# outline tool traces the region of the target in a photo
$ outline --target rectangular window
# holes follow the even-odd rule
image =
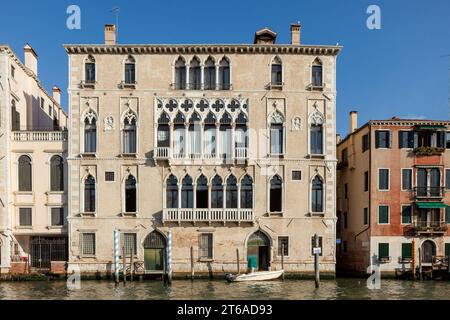
[[[368,208],[364,208],[363,215],[363,223],[364,225],[368,225],[369,223],[369,219]]]
[[[323,238],[322,236],[318,236],[318,248],[322,249],[321,250],[321,252],[319,256],[323,256]],[[314,235],[311,239],[311,253],[314,257],[314,250],[312,250],[316,247],[315,242]]]
[[[389,190],[389,169],[379,169],[379,190]]]
[[[292,173],[292,180],[295,181],[301,181],[301,171],[299,170],[293,170]]]
[[[384,130],[378,130],[375,132],[376,140],[376,147],[377,149],[382,148],[390,148],[390,131]]]
[[[382,205],[380,207],[379,205],[378,223],[381,224],[389,224],[390,219],[389,218],[389,206],[383,205]]]
[[[450,169],[446,169],[445,172],[445,186],[448,191],[450,188]]]
[[[123,236],[123,246],[125,250],[125,255],[127,256],[136,255],[137,251],[136,250],[136,244],[137,240],[136,235],[135,233],[124,233]]]
[[[128,84],[135,84],[135,64],[133,63],[128,63],[126,64],[125,65],[125,83]]]
[[[40,105],[41,109],[44,109],[45,107],[45,102],[44,98],[41,97],[40,100]]]
[[[320,155],[324,154],[323,153],[323,129],[322,125],[311,125],[311,134],[310,141],[311,147],[310,145],[311,154]]]
[[[95,233],[82,233],[81,236],[81,251],[82,255],[95,255],[96,253],[96,237]]]
[[[341,160],[343,163],[347,163],[348,161],[348,149],[346,148],[342,150],[341,155]]]
[[[401,223],[404,224],[411,224],[412,222],[412,206],[410,205],[405,205],[407,206],[402,206],[401,219]]]
[[[284,153],[283,146],[283,139],[284,141],[283,134],[283,125],[279,124],[273,124],[271,125],[270,134],[270,148],[271,154],[275,155],[279,155]]]
[[[51,208],[51,225],[54,226],[63,226],[64,224],[64,209],[62,208]]]
[[[445,222],[446,224],[450,224],[450,208],[448,205],[445,209]]]
[[[369,172],[367,171],[365,172],[364,173],[364,192],[368,192],[369,190]]]
[[[95,63],[86,63],[85,66],[85,81],[87,84],[91,84],[95,83]]]
[[[400,149],[405,148],[414,148],[414,132],[412,131],[399,131],[399,147]]]
[[[289,256],[289,237],[285,236],[281,236],[279,237],[278,238],[278,255],[281,256]]]
[[[412,258],[412,243],[402,243],[402,260],[407,260]]]
[[[213,234],[209,233],[207,234],[201,234],[200,243],[200,258],[203,259],[213,259]]]
[[[50,117],[52,117],[53,113],[52,112],[52,106],[50,105],[48,106],[49,110],[48,112]]]
[[[348,213],[346,212],[344,212],[344,229],[347,229],[348,227]]]
[[[412,189],[412,169],[402,169],[402,190],[407,191],[413,190]]]
[[[379,260],[389,260],[389,243],[379,243],[378,246],[378,256]]]
[[[446,132],[446,149],[450,149],[450,132]]]
[[[367,151],[367,149],[368,151],[370,147],[369,138],[369,134],[365,134],[364,136],[363,134],[362,141],[362,151],[363,153]]]
[[[115,180],[115,174],[116,173],[107,171],[106,173],[105,171],[105,181],[108,182],[114,182]]]
[[[450,243],[445,243],[445,256],[448,257],[449,257],[450,253]]]
[[[22,226],[32,226],[32,208],[19,208],[19,225]]]
[[[317,87],[321,87],[323,85],[322,76],[322,66],[312,66],[312,82],[313,86]]]

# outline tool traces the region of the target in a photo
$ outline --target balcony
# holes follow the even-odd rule
[[[448,225],[444,222],[436,222],[430,221],[432,222],[422,221],[417,221],[413,226],[415,234],[420,236],[421,235],[442,235],[446,233],[448,229]]]
[[[236,147],[234,151],[234,157],[230,154],[222,155],[224,154],[217,154],[216,152],[210,153],[175,153],[171,152],[170,147],[155,147],[154,158],[156,160],[198,160],[212,162],[216,161],[220,162],[229,161],[247,161],[249,156],[247,147]]]
[[[12,141],[23,142],[32,142],[55,141],[67,141],[67,131],[16,131],[12,133]]]
[[[253,209],[187,209],[163,209],[163,222],[179,222],[177,223],[186,222],[204,222],[209,223],[216,222],[227,223],[225,222],[250,223],[254,223],[254,216]]]
[[[157,147],[155,150],[155,159],[161,160],[165,160],[169,159],[169,152],[170,148],[168,147]]]
[[[445,187],[415,187],[414,190],[414,197],[417,199],[422,199],[420,200],[427,199],[442,199],[445,195]]]
[[[432,147],[422,146],[414,149],[414,152],[416,156],[425,156],[442,155],[445,151],[446,149],[442,147]]]

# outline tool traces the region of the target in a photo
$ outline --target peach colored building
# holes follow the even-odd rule
[[[53,86],[53,96],[47,92],[38,78],[38,57],[33,48],[27,44],[24,48],[24,64],[8,45],[0,46],[0,167],[0,272],[23,272],[26,264],[32,268],[50,270],[51,261],[65,261],[67,257],[67,233],[65,217],[67,213],[66,182],[66,167],[65,163],[67,144],[67,117],[60,104],[60,89]]]
[[[450,248],[450,234],[448,228],[450,221],[450,191],[450,122],[442,121],[398,119],[372,120],[358,128],[356,111],[350,114],[350,134],[343,140],[338,142],[338,175],[337,208],[338,220],[337,235],[341,242],[337,249],[338,270],[365,273],[369,265],[378,265],[383,273],[398,273],[416,268],[421,264],[424,270],[445,268],[444,256],[448,256]]]
[[[336,59],[342,47],[306,45],[300,43],[300,24],[291,25],[292,40],[290,44],[275,44],[277,34],[268,28],[256,32],[253,44],[230,44],[167,45],[151,44],[127,45],[116,43],[114,24],[105,26],[105,44],[65,44],[69,60],[69,268],[78,268],[84,273],[107,273],[113,270],[113,234],[116,227],[120,234],[120,248],[124,247],[128,262],[132,254],[137,273],[162,273],[167,267],[167,237],[170,229],[173,237],[173,271],[175,275],[190,274],[192,257],[195,274],[217,274],[236,271],[238,249],[242,271],[252,268],[263,270],[281,268],[281,254],[285,254],[283,267],[290,273],[311,273],[313,269],[312,237],[318,233],[323,248],[319,266],[322,272],[335,275],[335,174],[336,158],[335,147]]]

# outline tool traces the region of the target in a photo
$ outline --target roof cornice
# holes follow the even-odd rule
[[[292,45],[250,45],[252,44],[240,45],[219,44],[213,45],[158,45],[93,45],[67,44],[63,46],[68,54],[203,54],[212,54],[216,53],[223,54],[294,54],[317,55],[338,55],[343,47],[341,46],[324,46]]]

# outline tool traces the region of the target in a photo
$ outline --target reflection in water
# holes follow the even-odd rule
[[[234,299],[238,300],[253,299],[259,300],[274,299],[314,300],[335,299],[443,299],[450,300],[450,287],[449,282],[382,280],[380,291],[367,289],[365,279],[337,279],[337,280],[323,280],[319,289],[315,288],[314,281],[304,280],[288,280],[284,281],[227,283],[219,280],[211,281],[206,280],[184,281],[174,281],[171,286],[165,286],[161,281],[133,282],[122,283],[117,286],[112,282],[102,281],[81,281],[81,290],[67,290],[65,282],[0,282],[0,299],[16,300],[21,299],[59,299],[82,300],[114,300],[129,299],[133,300],[144,299],[159,300],[174,299],[199,300],[206,299],[221,300]]]

